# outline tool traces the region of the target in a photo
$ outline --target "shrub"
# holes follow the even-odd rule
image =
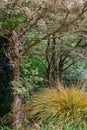
[[[87,124],[87,93],[83,92],[78,86],[73,86],[70,90],[69,88],[65,88],[61,85],[59,85],[58,89],[53,88],[51,89],[45,89],[38,94],[36,94],[34,95],[32,100],[31,103],[27,104],[26,105],[24,109],[26,110],[28,117],[29,120],[35,121],[39,121],[40,120],[46,124],[47,124],[52,121],[53,121],[53,124],[58,126],[62,126],[69,123],[71,127],[72,125],[76,128],[77,128],[79,124],[82,127],[84,127],[85,124]]]
[[[0,126],[0,130],[9,130],[11,129],[7,126]]]
[[[45,125],[47,124],[41,124],[43,125],[37,124],[36,124],[31,128],[28,130],[87,130],[87,125],[83,126],[85,127],[78,126],[78,128],[76,128],[72,126],[69,124],[65,124],[64,128],[62,127],[55,126],[51,124]]]

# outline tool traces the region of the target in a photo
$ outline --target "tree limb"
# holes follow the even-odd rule
[[[21,55],[21,56],[25,56],[30,50],[32,47],[38,44],[43,40],[49,39],[48,38],[52,35],[54,35],[60,31],[64,26],[66,22],[68,15],[68,13],[67,13],[64,19],[64,21],[59,29],[56,30],[52,32],[47,34],[33,43],[31,43],[33,44],[29,46]]]
[[[68,19],[69,12],[67,12],[66,17],[65,15],[64,21],[59,29],[56,30],[52,32],[47,34],[41,38],[36,41],[25,50],[24,51],[21,55],[21,56],[25,56],[30,50],[32,47],[38,44],[43,40],[49,39],[48,38],[52,35],[54,35],[60,31],[63,27],[71,25],[73,23],[79,19],[81,15],[82,16],[83,15],[86,10],[87,12],[86,6],[87,8],[87,4],[86,3],[78,17],[71,21],[72,22],[66,23],[67,17]]]
[[[66,67],[62,70],[64,71],[67,70],[69,67],[79,61],[81,59],[74,61]]]

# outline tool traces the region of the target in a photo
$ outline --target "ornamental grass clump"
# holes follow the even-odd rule
[[[60,86],[59,84],[58,89],[53,88],[51,89],[45,89],[37,94],[34,95],[32,99],[31,103],[27,104],[25,107],[26,111],[27,109],[29,119],[34,119],[32,120],[37,121],[39,120],[46,121],[46,123],[53,120],[58,126],[58,124],[60,125],[64,123],[76,124],[78,127],[78,123],[79,125],[83,125],[87,123],[87,93],[83,91],[77,86],[71,87],[73,88],[69,88],[63,87],[61,84]]]

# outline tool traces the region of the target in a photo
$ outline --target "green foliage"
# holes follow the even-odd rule
[[[39,38],[39,35],[32,33],[27,34],[26,37],[24,38],[24,42],[27,43],[27,44],[25,44],[25,48],[27,48],[27,46],[29,46],[29,44],[30,44]],[[28,43],[30,43],[28,44]]]
[[[79,127],[74,127],[69,124],[64,124],[64,129],[61,125],[61,127],[56,126],[51,123],[47,124],[37,123],[39,124],[34,124],[33,128],[29,129],[32,130],[87,130],[87,125],[82,126],[84,127],[78,126]]]
[[[10,30],[18,27],[20,24],[21,23],[23,22],[23,16],[22,16],[19,14],[18,13],[16,17],[16,15],[14,16],[13,14],[13,17],[6,19],[8,20],[3,23],[5,24],[1,26],[3,26],[3,29],[7,28],[5,29]]]
[[[36,123],[32,126],[34,127],[26,128],[26,130],[87,130],[87,125],[82,126],[84,127],[79,126],[76,128],[70,125],[71,124],[66,124],[65,123],[64,128],[55,126],[51,123],[47,124],[44,124],[40,122],[38,123]],[[5,126],[1,127],[0,125],[0,130],[12,130],[7,126]],[[16,130],[25,130],[21,127],[17,127]]]
[[[7,126],[2,126],[4,127],[0,126],[0,130],[9,130],[11,129]]]
[[[41,57],[36,58],[32,57],[34,58],[30,58],[27,56],[21,61],[20,70],[20,82],[19,84],[20,88],[19,88],[22,94],[23,96],[24,94],[24,98],[25,102],[29,99],[30,99],[32,94],[30,93],[37,91],[41,88],[45,87],[46,85],[46,80],[45,82],[46,76],[46,69],[44,65],[42,64],[46,62],[44,57],[43,56]]]
[[[14,28],[18,28],[20,25],[21,24],[24,22],[25,18],[23,11],[22,11],[18,5],[16,5],[16,3],[9,1],[11,2],[6,1],[8,2],[5,2],[5,5],[2,1],[1,3],[1,7],[0,22],[0,27],[1,33],[6,34],[8,35],[10,31],[14,29]]]
[[[63,75],[62,79],[64,84],[69,86],[70,85],[73,83],[74,84],[75,84],[79,81],[80,81],[85,84],[85,88],[87,86],[85,82],[87,78],[86,73],[87,66],[85,62],[83,61],[84,62],[79,61],[78,62],[70,67],[64,72],[63,71]]]

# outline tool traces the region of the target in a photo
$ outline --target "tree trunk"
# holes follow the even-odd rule
[[[62,55],[60,55],[59,66],[59,82],[62,83],[62,79],[63,69],[63,64]]]
[[[22,104],[22,100],[21,96],[18,92],[17,90],[19,86],[18,87],[19,77],[19,60],[17,59],[15,59],[14,63],[15,61],[15,65],[13,69],[13,74],[14,78],[13,85],[14,95],[13,108],[13,116],[14,114],[12,126],[14,129],[19,125],[22,125],[20,124],[21,122],[21,113],[22,115],[20,108],[21,110]]]
[[[54,35],[51,43],[50,39],[48,39],[48,43],[46,51],[46,57],[48,64],[47,71],[47,75],[49,88],[55,87],[56,77],[55,78],[56,72],[56,53],[55,52],[56,40]],[[51,44],[52,42],[52,46]]]
[[[62,66],[59,62],[59,82],[62,83]]]
[[[22,100],[21,95],[18,90],[19,90],[19,77],[20,69],[19,71],[20,61],[19,55],[20,47],[20,43],[17,37],[17,33],[14,31],[13,30],[11,41],[12,39],[12,43],[11,46],[13,51],[12,55],[13,53],[12,57],[13,65],[13,80],[14,78],[13,83],[14,96],[13,107],[13,117],[14,115],[12,122],[12,128],[15,129],[16,129],[18,125],[21,125],[21,122],[24,117],[23,112],[20,110],[22,106]]]

